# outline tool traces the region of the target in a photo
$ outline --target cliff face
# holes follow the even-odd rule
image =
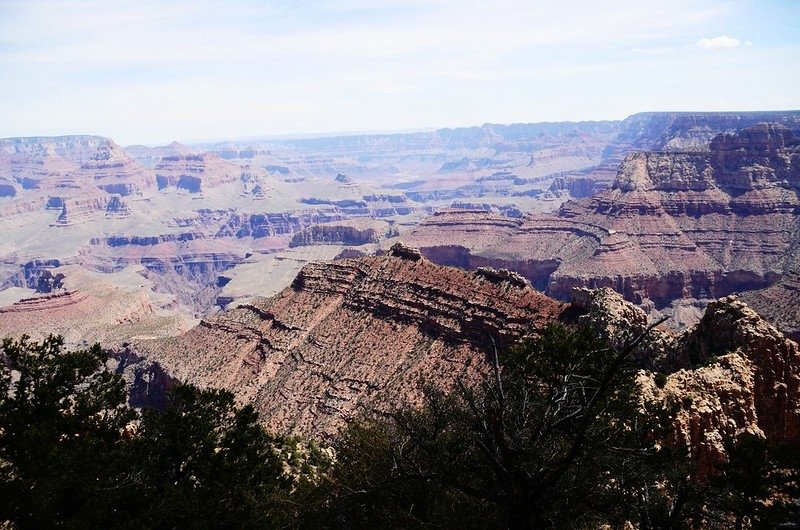
[[[560,315],[564,306],[529,288],[454,269],[437,266],[428,261],[389,256],[306,265],[290,287],[274,297],[237,308],[204,320],[201,325],[181,337],[160,341],[135,343],[135,350],[146,358],[158,361],[171,375],[207,386],[220,386],[234,390],[241,399],[255,403],[272,429],[316,436],[330,435],[338,431],[345,419],[363,410],[419,400],[421,378],[448,386],[459,377],[473,378],[483,368],[486,355]]]
[[[603,162],[595,169],[588,172],[589,178],[610,184],[614,180],[619,166],[628,154],[638,151],[673,152],[701,152],[709,150],[709,143],[719,134],[733,134],[760,123],[775,123],[788,127],[797,136],[800,132],[800,112],[794,111],[785,112],[706,112],[702,113],[682,112],[649,112],[634,114],[621,122],[618,133],[605,149]]]
[[[220,158],[213,154],[208,153],[204,154],[176,154],[163,156],[155,168],[156,181],[159,189],[173,187],[193,193],[198,193],[208,188],[220,187],[224,184],[237,181],[241,178],[242,172],[241,168]]]
[[[334,436],[349,418],[361,412],[420,402],[421,381],[446,388],[460,379],[467,383],[479,380],[494,352],[554,321],[584,322],[619,348],[642,333],[649,326],[645,313],[610,289],[577,290],[569,307],[544,296],[507,271],[482,269],[475,274],[433,264],[412,248],[396,244],[389,256],[352,259],[306,265],[289,288],[276,295],[208,318],[180,337],[135,342],[126,354],[130,365],[157,366],[171,378],[234,391],[241,400],[254,403],[271,429],[319,438]],[[737,298],[731,297],[712,302],[698,326],[679,335],[656,328],[632,355],[640,367],[642,399],[680,403],[676,433],[669,443],[686,445],[701,470],[709,473],[727,458],[723,440],[749,433],[772,440],[800,440],[800,355],[797,344],[789,340]],[[665,383],[656,384],[655,372],[667,374]]]
[[[555,215],[529,216],[514,220],[486,212],[444,212],[425,221],[405,239],[435,262],[471,268],[487,265],[514,269],[555,298],[568,299],[573,287],[611,287],[637,303],[648,302],[660,309],[681,298],[715,298],[739,291],[764,288],[778,281],[786,270],[797,233],[800,183],[800,143],[789,129],[777,124],[760,124],[735,134],[717,135],[706,152],[648,152],[629,155],[618,172],[613,188],[587,200],[566,203]]]
[[[683,405],[678,414],[676,443],[686,444],[701,470],[708,472],[726,459],[725,438],[735,439],[746,432],[770,440],[800,440],[800,354],[796,343],[788,339],[741,301],[732,296],[710,303],[699,325],[677,340],[673,355],[691,365],[702,364],[699,368],[684,368],[668,376],[662,389],[655,386],[652,378],[643,375],[641,379],[646,395],[658,399],[674,399]]]
[[[324,223],[308,227],[295,234],[290,242],[290,247],[324,244],[337,244],[358,246],[373,243],[378,243],[392,234],[388,223],[377,220],[356,219],[338,222]]]

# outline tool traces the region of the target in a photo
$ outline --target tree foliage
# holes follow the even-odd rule
[[[619,524],[632,518],[645,521],[664,517],[669,508],[664,496],[648,490],[662,474],[659,466],[673,458],[669,450],[655,446],[659,428],[669,423],[670,409],[644,409],[633,390],[635,372],[627,359],[631,349],[619,353],[585,329],[574,331],[557,325],[544,329],[539,340],[526,342],[508,351],[495,365],[495,370],[477,387],[462,381],[449,395],[428,387],[423,409],[403,409],[389,416],[352,424],[337,447],[338,459],[329,484],[338,494],[325,506],[323,518],[338,521],[342,527],[395,519],[407,525],[454,525],[521,528],[580,527],[593,528],[603,523]]]
[[[636,369],[629,356],[643,336],[635,337],[620,349],[612,348],[587,329],[550,326],[535,340],[524,342],[499,356],[492,370],[478,386],[460,382],[450,394],[428,387],[422,409],[403,408],[388,415],[375,415],[352,423],[337,444],[338,459],[324,487],[326,493],[317,504],[316,523],[331,527],[364,527],[597,528],[743,528],[744,522],[758,528],[791,519],[791,501],[797,497],[797,444],[777,452],[762,440],[746,436],[729,442],[730,460],[711,481],[697,480],[689,454],[663,443],[670,438],[679,403],[644,403],[637,392]]]
[[[496,353],[482,381],[458,381],[452,389],[424,386],[424,406],[373,413],[351,422],[335,442],[335,461],[308,441],[267,434],[252,406],[238,407],[231,392],[178,385],[172,392],[166,409],[137,411],[127,406],[124,381],[105,367],[106,356],[99,347],[67,352],[57,336],[40,342],[4,340],[0,361],[0,519],[21,528],[60,527],[83,528],[385,528],[389,527],[538,528],[768,528],[800,518],[794,503],[800,494],[800,449],[795,443],[769,443],[754,434],[726,440],[728,459],[715,476],[697,480],[688,454],[667,445],[679,404],[642,402],[630,354],[644,336],[634,337],[621,350],[611,347],[587,329],[552,326],[507,351]]]
[[[104,500],[110,493],[126,491],[120,463],[120,431],[135,418],[135,413],[125,406],[125,382],[108,371],[99,369],[106,359],[98,345],[84,350],[65,352],[60,337],[50,337],[40,344],[26,339],[3,342],[3,361],[0,373],[0,475],[2,482],[0,497],[0,517],[14,521],[23,526],[47,527],[55,521],[76,527],[78,520],[96,525],[107,508]]]
[[[198,389],[188,384],[175,387],[165,411],[148,410],[141,415],[126,405],[125,381],[105,368],[106,356],[98,346],[79,351],[66,351],[60,338],[51,336],[42,342],[4,340],[0,381],[0,520],[12,521],[22,529],[58,526],[81,528],[133,527],[182,528],[273,528],[281,519],[291,482],[283,472],[282,462],[274,449],[278,440],[268,435],[258,422],[258,415],[250,405],[238,409],[230,392]]]

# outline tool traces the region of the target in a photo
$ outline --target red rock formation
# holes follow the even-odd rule
[[[573,176],[569,177],[558,177],[554,179],[549,189],[557,198],[563,194],[567,194],[574,198],[583,198],[592,196],[608,188],[608,185],[598,180],[584,176]]]
[[[180,154],[163,156],[155,168],[156,178],[159,188],[174,187],[196,193],[208,188],[218,187],[224,184],[237,181],[241,178],[242,170],[239,166],[221,159],[216,155],[209,153],[203,154]]]
[[[477,275],[435,265],[428,261],[391,257],[372,257],[306,265],[291,286],[275,297],[234,309],[203,321],[201,325],[178,339],[135,344],[136,351],[160,363],[174,376],[208,386],[219,386],[235,390],[240,398],[255,403],[272,429],[320,436],[334,434],[346,419],[362,410],[418,400],[421,392],[417,385],[422,378],[450,385],[459,377],[474,378],[487,354],[557,317],[564,307],[527,287],[521,288],[506,282],[495,283]]]
[[[206,386],[229,388],[242,400],[254,403],[270,428],[319,438],[335,434],[347,418],[366,410],[389,408],[402,403],[419,403],[421,380],[447,387],[459,378],[474,382],[488,366],[487,355],[551,321],[579,318],[619,347],[638,336],[648,325],[646,314],[611,290],[578,291],[571,307],[562,305],[499,274],[474,274],[432,264],[404,246],[397,246],[398,257],[370,257],[307,265],[290,288],[275,296],[207,318],[198,327],[177,338],[136,342],[133,349],[144,362],[157,362],[172,377]],[[639,376],[643,399],[677,401],[681,406],[672,443],[685,444],[702,473],[709,473],[727,458],[724,440],[751,433],[773,440],[800,440],[800,354],[797,346],[735,297],[712,303],[698,326],[680,336],[656,329],[633,355],[640,366],[668,373],[665,384],[657,386],[652,372],[642,371]]]
[[[18,336],[24,333],[39,339],[51,333],[62,335],[70,346],[98,341],[113,344],[118,338],[133,336],[159,336],[178,333],[186,329],[191,320],[161,313],[153,301],[144,291],[111,283],[100,275],[86,271],[77,265],[57,267],[51,274],[59,278],[59,286],[49,292],[22,299],[9,306],[0,307],[0,336]],[[35,275],[38,285],[46,274]]]
[[[636,153],[628,157],[618,173],[613,189],[586,200],[567,203],[554,215],[527,216],[516,220],[485,212],[446,211],[431,217],[404,238],[435,262],[463,267],[493,266],[513,269],[556,298],[567,299],[574,287],[611,287],[637,303],[648,300],[661,308],[680,298],[713,298],[734,292],[766,287],[782,277],[798,226],[797,212],[800,208],[800,143],[785,126],[761,124],[734,135],[718,135],[707,152]]]
[[[125,196],[140,193],[155,185],[155,179],[153,173],[138,163],[111,140],[107,140],[106,144],[100,146],[92,157],[80,166],[80,178],[90,178],[94,185],[106,192]]]

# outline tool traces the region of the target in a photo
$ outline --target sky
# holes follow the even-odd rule
[[[707,111],[800,109],[800,0],[585,0],[317,0],[238,1],[232,0],[0,0],[0,137],[99,133],[124,145],[331,132],[404,130],[521,122],[617,119],[642,111],[679,110]]]

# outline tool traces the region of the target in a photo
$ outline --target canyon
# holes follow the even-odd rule
[[[737,160],[729,154],[743,147],[711,144],[718,133],[731,134],[759,123],[775,123],[799,133],[800,112],[754,113],[643,113],[618,121],[497,125],[397,134],[378,134],[292,139],[256,139],[189,145],[123,147],[97,135],[0,139],[0,290],[0,302],[7,305],[36,294],[29,277],[45,262],[79,266],[91,273],[114,273],[131,268],[150,281],[149,289],[175,298],[161,309],[196,319],[255,296],[273,294],[285,287],[310,257],[328,258],[383,253],[398,239],[406,240],[434,261],[473,269],[484,265],[517,270],[539,288],[564,300],[575,285],[611,285],[634,301],[660,309],[679,299],[692,300],[672,311],[691,320],[699,316],[692,302],[739,290],[772,287],[783,275],[779,256],[790,237],[791,199],[778,196],[787,185],[764,176],[765,183],[724,203],[728,181],[704,189],[696,165],[710,163],[711,150],[730,153],[711,165],[739,164],[740,168],[777,165],[790,146],[762,160]],[[717,224],[751,222],[751,231],[762,231],[761,224],[742,209],[759,207],[766,217],[771,203],[785,211],[778,224],[763,233],[767,240],[751,256],[763,254],[764,264],[725,263],[724,253],[741,254],[708,240],[692,251],[693,233],[720,234]],[[623,219],[634,219],[657,194],[664,214],[640,217],[650,223],[649,234],[626,234]],[[670,241],[680,267],[654,259],[642,237]],[[669,183],[657,174],[653,185],[635,182],[641,172],[659,173],[668,165],[678,181]],[[258,262],[276,276],[253,281]],[[591,257],[593,272],[615,271],[595,276],[580,268]],[[695,188],[678,189],[681,178],[696,181]],[[616,263],[634,263],[633,270],[616,270]],[[699,214],[700,225],[687,226]]]
[[[270,429],[330,441],[350,419],[366,411],[386,411],[398,403],[419,403],[426,383],[444,388],[483,377],[495,353],[555,322],[585,322],[620,347],[663,315],[671,317],[634,352],[645,400],[689,402],[679,415],[675,443],[689,448],[700,467],[725,461],[724,438],[753,432],[766,439],[798,440],[800,403],[798,350],[798,212],[800,201],[800,112],[768,113],[643,113],[622,121],[497,125],[406,134],[370,135],[122,148],[109,139],[89,136],[0,140],[0,327],[4,335],[59,333],[73,347],[100,341],[130,385],[132,403],[160,404],[176,380],[233,391],[242,403],[253,403]]]
[[[790,128],[777,124],[757,124],[734,133],[716,135],[703,150],[637,152],[626,156],[610,189],[585,199],[566,202],[555,212],[512,219],[492,212],[447,210],[437,212],[407,234],[405,240],[435,262],[472,269],[482,266],[504,267],[518,271],[538,288],[557,299],[567,299],[574,287],[611,287],[632,302],[656,310],[676,311],[676,306],[785,284],[790,291],[792,271],[796,271],[796,243],[798,236],[798,191],[800,187],[800,142]]]

